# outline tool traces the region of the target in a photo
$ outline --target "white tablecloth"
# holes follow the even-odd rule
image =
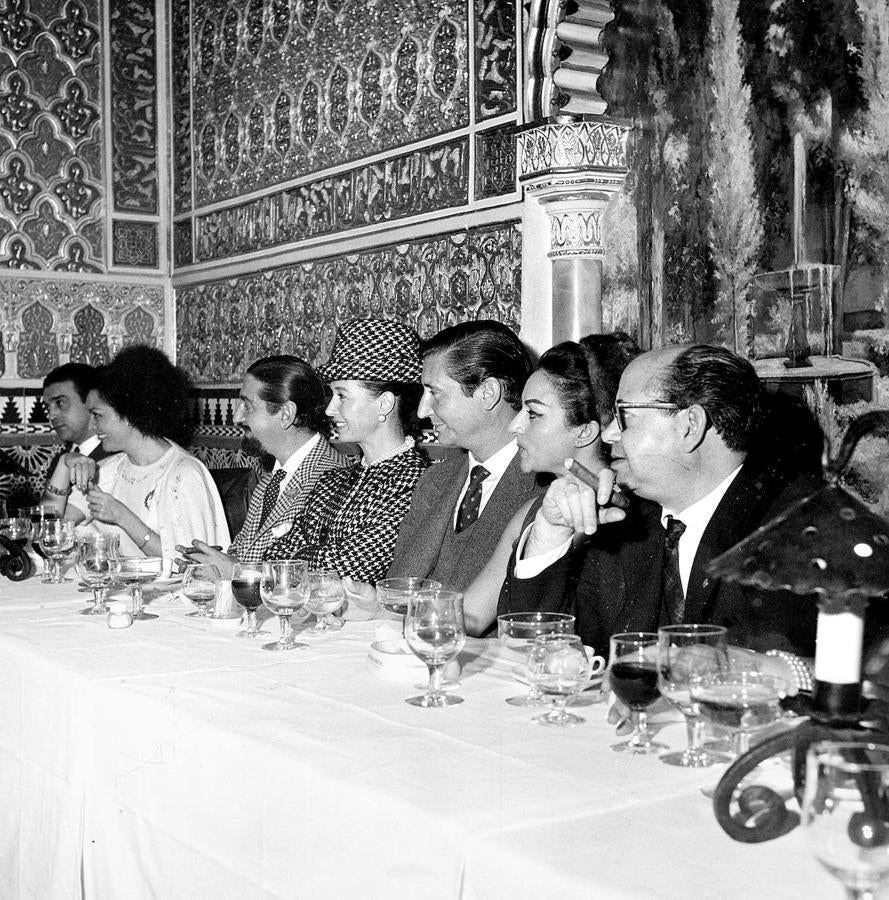
[[[716,781],[720,770],[686,771],[608,750],[615,738],[602,704],[581,709],[588,722],[573,729],[546,729],[531,722],[532,711],[506,705],[504,699],[521,691],[497,645],[471,640],[463,656],[462,705],[426,711],[403,703],[414,688],[371,676],[365,660],[375,623],[350,623],[336,635],[307,638],[312,648],[278,655],[261,650],[260,641],[234,638],[235,624],[186,617],[191,608],[174,596],[160,595],[150,605],[160,618],[115,632],[101,619],[77,615],[86,598],[70,585],[42,586],[33,579],[23,585],[0,584],[0,898],[78,899],[202,898],[384,898],[492,900],[496,898],[839,898],[842,888],[809,857],[800,829],[770,844],[738,845],[722,833],[699,787]],[[679,725],[664,730],[671,744],[681,747],[685,730]]]

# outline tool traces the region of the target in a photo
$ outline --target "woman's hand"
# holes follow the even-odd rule
[[[124,519],[130,512],[129,508],[110,494],[98,488],[94,487],[87,492],[86,496],[90,516],[100,522],[121,525]]]
[[[69,469],[71,484],[77,487],[84,493],[88,491],[96,476],[97,465],[94,459],[75,452],[68,452],[62,457],[62,461]]]

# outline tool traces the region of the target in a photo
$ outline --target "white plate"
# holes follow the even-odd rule
[[[525,666],[519,665],[513,667],[512,671],[512,675],[515,680],[524,685],[528,685],[527,670]],[[602,681],[604,674],[603,670],[592,675],[589,684],[582,690],[597,690],[601,688]]]

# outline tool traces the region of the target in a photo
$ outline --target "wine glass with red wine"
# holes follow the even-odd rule
[[[261,584],[263,574],[261,564],[246,564],[236,563],[232,575],[232,593],[235,599],[247,613],[247,621],[244,629],[236,633],[238,637],[252,638],[261,633],[257,622],[256,615],[258,608],[262,605]]]
[[[658,634],[651,632],[633,632],[613,635],[610,639],[609,681],[611,692],[630,709],[633,732],[629,740],[611,746],[614,751],[638,754],[652,754],[668,748],[664,745],[653,741],[647,724],[646,709],[659,698],[657,657],[658,647]]]

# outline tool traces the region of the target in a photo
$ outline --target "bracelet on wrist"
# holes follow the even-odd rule
[[[766,652],[766,655],[772,657],[780,659],[789,667],[793,675],[798,691],[807,692],[811,693],[814,688],[814,679],[810,666],[802,658],[795,654],[790,652],[773,649]]]
[[[54,485],[47,483],[44,488],[45,492],[52,495],[62,497],[68,496],[71,492],[71,488],[70,486],[64,489],[56,487]]]

